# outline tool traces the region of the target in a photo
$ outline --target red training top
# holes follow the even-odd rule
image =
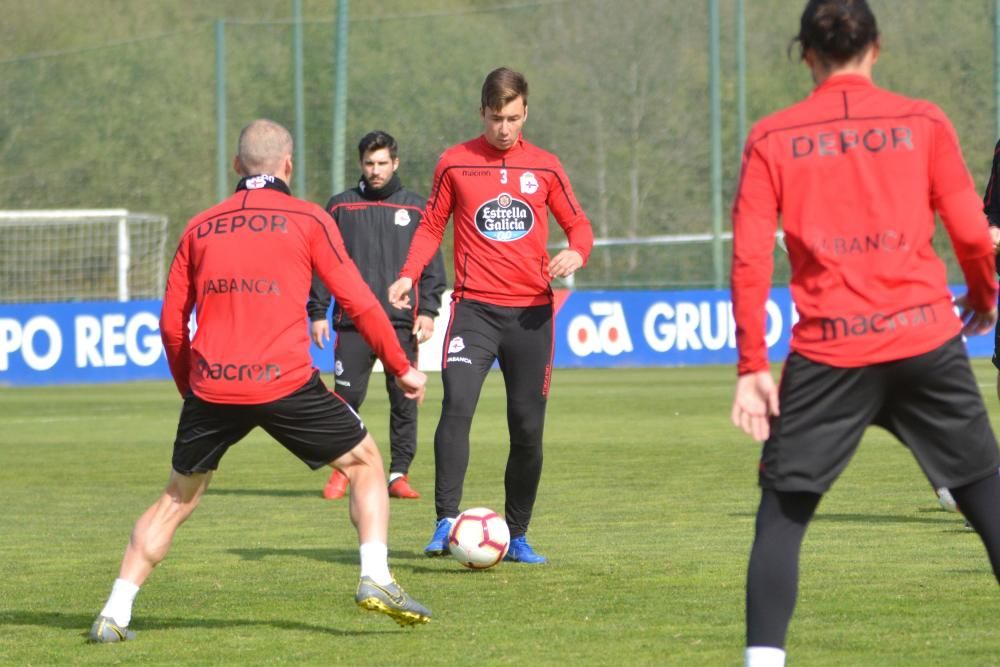
[[[944,265],[931,246],[936,211],[940,214],[969,287],[969,305],[977,311],[988,311],[996,303],[997,291],[992,248],[985,218],[951,123],[937,105],[883,91],[862,75],[835,75],[818,86],[809,97],[760,121],[753,127],[745,147],[740,182],[733,209],[733,262],[731,280],[740,374],[766,369],[765,308],[772,276],[775,233],[780,213],[791,267],[791,292],[800,318],[792,332],[791,349],[816,362],[839,367],[855,367],[918,355],[936,348],[960,332],[961,324],[954,312]]]
[[[208,402],[235,404],[263,404],[293,393],[307,382],[314,372],[309,351],[310,342],[305,309],[314,270],[349,314],[391,374],[403,375],[410,365],[384,312],[346,253],[337,225],[321,207],[292,197],[285,182],[265,174],[243,179],[232,197],[192,218],[183,232],[169,272],[160,323],[161,334],[172,375],[182,396],[189,390]],[[193,307],[197,312],[197,330],[190,340],[188,324]]]
[[[548,208],[567,235],[569,248],[578,252],[586,264],[593,244],[591,225],[572,192],[569,180],[556,156],[520,139],[507,151],[498,150],[481,137],[452,147],[442,154],[435,171],[432,189],[422,221],[416,232],[400,275],[416,281],[440,244],[449,218],[454,213],[454,251],[455,283],[453,299],[467,298],[496,305],[521,307],[552,303],[548,267]]]

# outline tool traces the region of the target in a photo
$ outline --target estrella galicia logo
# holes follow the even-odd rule
[[[494,241],[508,242],[518,240],[530,232],[534,223],[534,216],[531,207],[524,202],[513,197],[507,193],[501,193],[497,198],[486,202],[476,211],[475,220],[478,231],[487,238]]]

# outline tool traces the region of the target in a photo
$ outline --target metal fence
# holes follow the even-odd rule
[[[170,247],[187,218],[211,204],[236,181],[217,186],[218,151],[233,153],[240,126],[261,115],[286,124],[300,140],[296,191],[321,204],[331,195],[339,168],[350,186],[357,172],[355,141],[370,129],[385,129],[400,140],[403,185],[426,194],[436,159],[445,147],[479,134],[478,97],[483,75],[501,64],[525,71],[532,88],[525,137],[559,155],[599,237],[636,240],[636,247],[597,248],[592,264],[577,276],[577,287],[701,287],[727,280],[728,259],[720,277],[712,245],[641,244],[640,238],[713,233],[713,221],[722,207],[722,231],[729,230],[727,209],[736,183],[744,125],[805,95],[812,88],[807,70],[786,52],[804,2],[787,0],[395,0],[350,3],[344,33],[338,37],[336,3],[317,0],[218,0],[141,3],[88,0],[60,5],[58,20],[44,11],[52,5],[0,0],[0,151],[6,168],[0,174],[3,208],[124,208],[164,213],[171,220]],[[875,74],[879,85],[938,102],[955,122],[978,186],[985,184],[996,134],[993,34],[997,0],[871,0],[883,35],[883,53]],[[344,119],[335,121],[338,64],[343,72]],[[719,49],[711,56],[711,9],[716,9]],[[717,61],[718,103],[711,97],[712,61]],[[721,134],[711,134],[714,107]],[[715,175],[721,184],[720,197],[711,188]],[[561,231],[553,224],[552,243],[559,242]],[[721,158],[714,173],[713,145]],[[292,21],[297,3],[302,21]],[[952,279],[961,279],[952,261]]]

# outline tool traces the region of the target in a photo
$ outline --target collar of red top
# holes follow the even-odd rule
[[[483,134],[478,139],[480,149],[488,156],[496,158],[503,158],[508,157],[520,151],[523,147],[523,136],[519,136],[517,140],[511,148],[504,151],[497,148],[488,142]]]
[[[836,74],[829,77],[820,84],[814,88],[814,92],[819,92],[833,89],[867,87],[873,87],[874,83],[870,78],[857,74]]]
[[[259,174],[242,178],[236,187],[236,191],[266,189],[275,190],[290,195],[291,193],[289,186],[282,180],[270,174]]]

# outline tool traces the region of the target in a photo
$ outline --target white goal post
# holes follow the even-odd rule
[[[125,209],[69,209],[65,210],[0,210],[0,303],[21,303],[67,301],[154,299],[162,297],[165,278],[165,255],[168,220],[166,216],[131,212]]]

